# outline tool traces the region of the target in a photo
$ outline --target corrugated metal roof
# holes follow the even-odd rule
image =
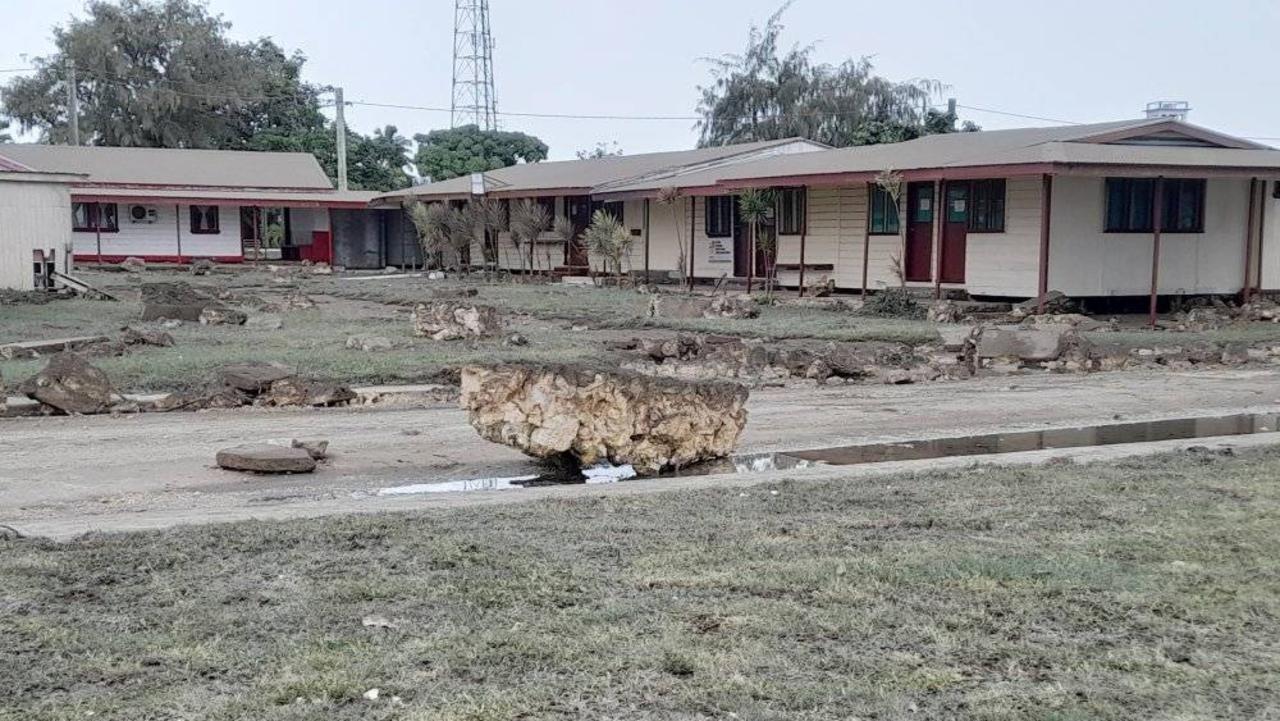
[[[289,188],[319,190],[332,189],[332,185],[313,155],[306,153],[289,153],[244,151],[40,145],[36,144],[8,144],[0,148],[0,156],[39,171],[88,175],[86,182],[98,184],[241,188]]]
[[[155,203],[162,201],[189,203],[271,205],[286,207],[366,207],[378,193],[371,191],[336,191],[230,190],[127,188],[79,186],[73,189],[72,194],[75,199],[121,202]]]
[[[554,161],[517,165],[485,172],[486,185],[489,192],[505,193],[526,192],[532,194],[542,191],[557,190],[587,192],[602,184],[700,164],[763,151],[793,143],[805,143],[819,149],[826,146],[792,138],[787,139],[677,151],[566,161]],[[384,194],[378,200],[392,201],[410,197],[438,198],[470,197],[472,181],[468,175],[448,180]]]

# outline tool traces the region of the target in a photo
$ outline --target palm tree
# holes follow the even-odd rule
[[[604,210],[599,210],[593,216],[591,225],[586,229],[583,238],[589,250],[600,255],[604,261],[604,270],[607,277],[609,275],[611,262],[615,273],[620,279],[622,274],[622,260],[624,256],[629,258],[633,237],[614,215]]]
[[[409,216],[416,229],[424,263],[428,267],[433,263],[443,268],[445,250],[451,249],[450,236],[454,224],[450,216],[453,211],[439,202],[428,205],[415,200],[409,208]]]
[[[508,224],[507,209],[501,200],[490,198],[481,198],[471,202],[467,207],[473,221],[475,230],[482,233],[485,259],[486,263],[491,263],[496,271],[499,267],[500,237],[500,232],[506,230]]]
[[[773,239],[761,238],[760,230],[762,226],[772,214],[776,203],[774,191],[766,189],[749,189],[739,194],[739,215],[748,226],[750,233],[750,254],[749,258],[747,292],[751,293],[757,253],[759,249],[765,253],[766,263],[766,277],[770,276],[770,269],[775,265],[772,261],[774,252]],[[768,281],[766,280],[766,294],[773,293]]]
[[[520,249],[521,266],[523,270],[525,253],[521,248],[521,244],[527,244],[530,274],[535,270],[534,250],[541,235],[551,228],[552,222],[550,213],[545,206],[528,199],[523,199],[511,208],[510,226],[513,243]]]

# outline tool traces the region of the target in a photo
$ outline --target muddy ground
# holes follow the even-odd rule
[[[516,451],[480,440],[462,412],[448,403],[412,409],[242,410],[183,414],[13,419],[1,422],[0,522],[31,532],[65,536],[79,531],[124,529],[249,518],[278,518],[331,512],[412,507],[413,500],[377,498],[378,489],[402,485],[525,475],[538,469]],[[740,447],[745,452],[809,449],[883,440],[1228,413],[1244,409],[1274,411],[1280,408],[1280,370],[1234,370],[1185,373],[1142,371],[1081,376],[1041,375],[904,386],[802,386],[758,389],[749,401],[750,419]],[[244,476],[215,468],[212,461],[217,449],[248,442],[295,439],[329,439],[333,458],[314,475],[277,477]],[[452,504],[489,502],[488,495],[459,493],[440,500]],[[518,501],[522,490],[503,497]]]

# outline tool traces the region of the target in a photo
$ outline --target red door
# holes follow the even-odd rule
[[[946,203],[943,227],[940,259],[941,273],[941,281],[947,283],[965,283],[967,232],[970,207],[970,187],[968,182],[945,183],[945,193]]]
[[[935,205],[934,193],[935,187],[933,182],[913,182],[908,185],[908,204],[906,242],[906,250],[904,263],[905,277],[906,281],[932,281],[932,245]]]
[[[331,232],[327,231],[313,231],[311,245],[301,247],[300,252],[301,259],[309,260],[315,263],[331,264],[333,252]]]

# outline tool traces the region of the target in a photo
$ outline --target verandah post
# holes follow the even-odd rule
[[[1037,311],[1039,315],[1044,313],[1049,281],[1049,264],[1053,176],[1045,173],[1042,177],[1041,227]]]
[[[1163,202],[1164,180],[1162,175],[1156,179],[1152,211],[1153,219],[1153,243],[1149,316],[1149,323],[1153,328],[1157,325],[1159,262],[1163,214]]]

